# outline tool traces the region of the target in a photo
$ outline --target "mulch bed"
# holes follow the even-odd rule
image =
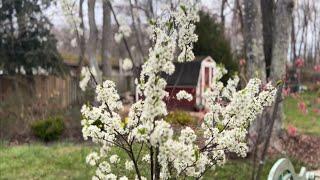
[[[291,136],[285,135],[285,137],[281,139],[282,146],[284,151],[289,155],[311,166],[316,168],[320,168],[320,137],[307,135],[301,135]]]

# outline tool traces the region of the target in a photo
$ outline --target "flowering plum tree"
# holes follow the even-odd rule
[[[142,68],[140,76],[136,81],[139,94],[145,98],[132,104],[127,119],[121,119],[119,111],[123,107],[113,82],[108,80],[96,85],[96,98],[99,106],[84,105],[81,110],[83,118],[81,122],[83,127],[82,131],[85,139],[91,138],[94,143],[100,144],[100,151],[89,154],[86,160],[88,164],[97,167],[94,179],[116,179],[127,180],[133,170],[136,179],[163,179],[187,177],[201,178],[207,170],[225,162],[225,154],[230,151],[242,156],[246,156],[247,148],[246,142],[247,127],[266,106],[270,106],[273,102],[276,90],[270,84],[262,85],[259,79],[251,79],[246,87],[238,92],[237,87],[240,78],[236,77],[229,80],[225,86],[219,81],[226,72],[224,68],[216,69],[212,86],[206,93],[208,111],[201,126],[202,131],[196,134],[192,128],[187,127],[176,133],[168,122],[163,120],[168,113],[164,99],[169,94],[165,91],[166,81],[160,74],[172,74],[175,69],[173,62],[177,53],[179,62],[191,61],[194,59],[193,48],[193,43],[197,41],[197,36],[194,32],[195,28],[194,23],[199,20],[197,4],[184,0],[174,9],[168,8],[163,11],[160,17],[150,21],[152,46],[149,51],[149,55]],[[117,148],[128,155],[128,159],[121,159],[117,155],[110,152],[110,148]],[[80,82],[83,88],[89,77],[94,77],[88,68],[84,72],[84,82]],[[128,174],[115,174],[114,169],[120,165],[124,166]],[[183,99],[188,98],[187,92],[182,92],[177,95]],[[148,174],[143,174],[142,169],[148,163]],[[197,143],[196,139],[200,139],[202,143]],[[142,149],[147,149],[147,152]]]

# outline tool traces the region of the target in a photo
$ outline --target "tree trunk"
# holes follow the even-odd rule
[[[274,15],[274,0],[261,0],[262,14],[263,30],[264,50],[264,54],[266,65],[266,69],[267,77],[271,76],[270,75],[270,71],[272,54],[273,36]]]
[[[78,61],[79,71],[80,72],[84,61],[85,55],[85,32],[83,16],[83,6],[84,0],[80,0],[79,5],[79,10],[80,24],[79,26],[80,30],[78,35],[79,49],[80,52],[79,53]]]
[[[235,0],[234,4],[235,2],[234,8],[232,14],[233,12],[231,23],[232,28],[230,30],[230,43],[234,60],[238,63],[239,59],[243,57],[245,53],[243,39],[243,24],[242,9],[240,0]]]
[[[111,62],[111,49],[112,35],[111,16],[111,11],[106,1],[103,1],[103,21],[102,38],[101,53],[101,57],[103,65],[102,69],[103,71],[103,75],[107,77],[110,77],[112,74],[112,66],[110,60]]]
[[[221,5],[220,11],[220,15],[221,23],[223,30],[225,29],[225,15],[224,14],[225,6],[227,2],[227,0],[222,0]]]
[[[252,78],[258,78],[262,80],[262,82],[266,82],[266,71],[264,55],[263,43],[262,22],[260,1],[256,0],[244,0],[244,13],[245,11],[244,20],[244,41],[245,45],[247,66],[246,68],[247,78],[248,80]],[[249,131],[249,136],[251,137],[255,136],[258,132],[259,125],[263,122],[263,118],[257,118],[251,125]],[[255,147],[254,140],[249,142],[251,148]]]
[[[253,78],[258,78],[265,82],[266,80],[266,76],[264,55],[262,30],[261,13],[261,9],[260,2],[256,0],[245,0],[244,3],[245,10],[244,23],[244,36],[246,49],[247,67],[247,73],[248,79]]]
[[[294,16],[292,16],[291,21],[291,38],[292,54],[292,58],[294,61],[297,57],[296,41],[295,25]]]
[[[98,37],[98,31],[95,20],[95,6],[96,0],[88,0],[88,16],[90,32],[89,36],[88,49],[88,57],[90,65],[92,71],[96,71],[94,72],[93,72],[98,83],[101,83],[101,75],[96,57],[96,53]]]
[[[134,32],[135,37],[136,37],[138,49],[140,53],[140,55],[139,56],[136,52],[136,57],[135,59],[137,64],[139,65],[143,63],[143,60],[145,56],[142,46],[141,33],[141,24],[140,19],[139,17],[135,17],[133,4],[130,0],[129,2],[130,6],[130,12],[132,21],[132,25]],[[137,0],[135,2],[137,7],[137,4],[138,6]],[[139,23],[136,23],[136,19],[137,21]]]
[[[286,65],[288,54],[289,43],[291,28],[291,24],[292,12],[294,5],[293,0],[278,0],[276,6],[275,17],[275,23],[273,35],[273,49],[272,53],[271,74],[271,78],[274,83],[280,80],[284,80],[286,72]],[[279,134],[281,130],[283,111],[283,104],[281,103],[279,104],[278,115],[274,124],[274,133]]]

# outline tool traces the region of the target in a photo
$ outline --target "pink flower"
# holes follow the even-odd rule
[[[286,87],[288,88],[284,88],[282,92],[284,96],[289,96],[291,91],[290,87]]]
[[[290,94],[292,98],[297,99],[301,98],[299,97],[301,96],[297,93],[292,93]]]
[[[239,62],[240,66],[244,66],[246,64],[246,60],[244,59],[240,59]]]
[[[293,137],[297,135],[297,128],[296,127],[292,125],[288,125],[287,132],[289,136]]]
[[[304,64],[304,60],[302,58],[298,58],[297,60],[296,58],[295,65],[298,69],[299,68],[303,67]]]
[[[305,103],[306,102],[301,101],[298,103],[298,107],[300,111],[304,114],[307,114],[307,107]]]
[[[320,115],[320,109],[318,108],[314,108],[313,111],[315,113],[319,115]]]
[[[319,72],[320,72],[320,64],[314,66],[314,71]]]

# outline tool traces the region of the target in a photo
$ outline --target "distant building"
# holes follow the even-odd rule
[[[204,94],[206,89],[210,86],[212,82],[212,78],[214,74],[214,70],[216,69],[216,64],[214,60],[209,56],[205,57],[197,57],[194,61],[182,63],[175,62],[175,72],[171,75],[166,75],[162,76],[167,80],[167,86],[165,90],[169,92],[169,96],[165,100],[169,109],[186,109],[190,110],[197,109],[204,107],[205,101]],[[193,101],[181,100],[180,101],[176,99],[176,95],[180,90],[184,90],[193,96]],[[138,96],[136,93],[136,99]]]

